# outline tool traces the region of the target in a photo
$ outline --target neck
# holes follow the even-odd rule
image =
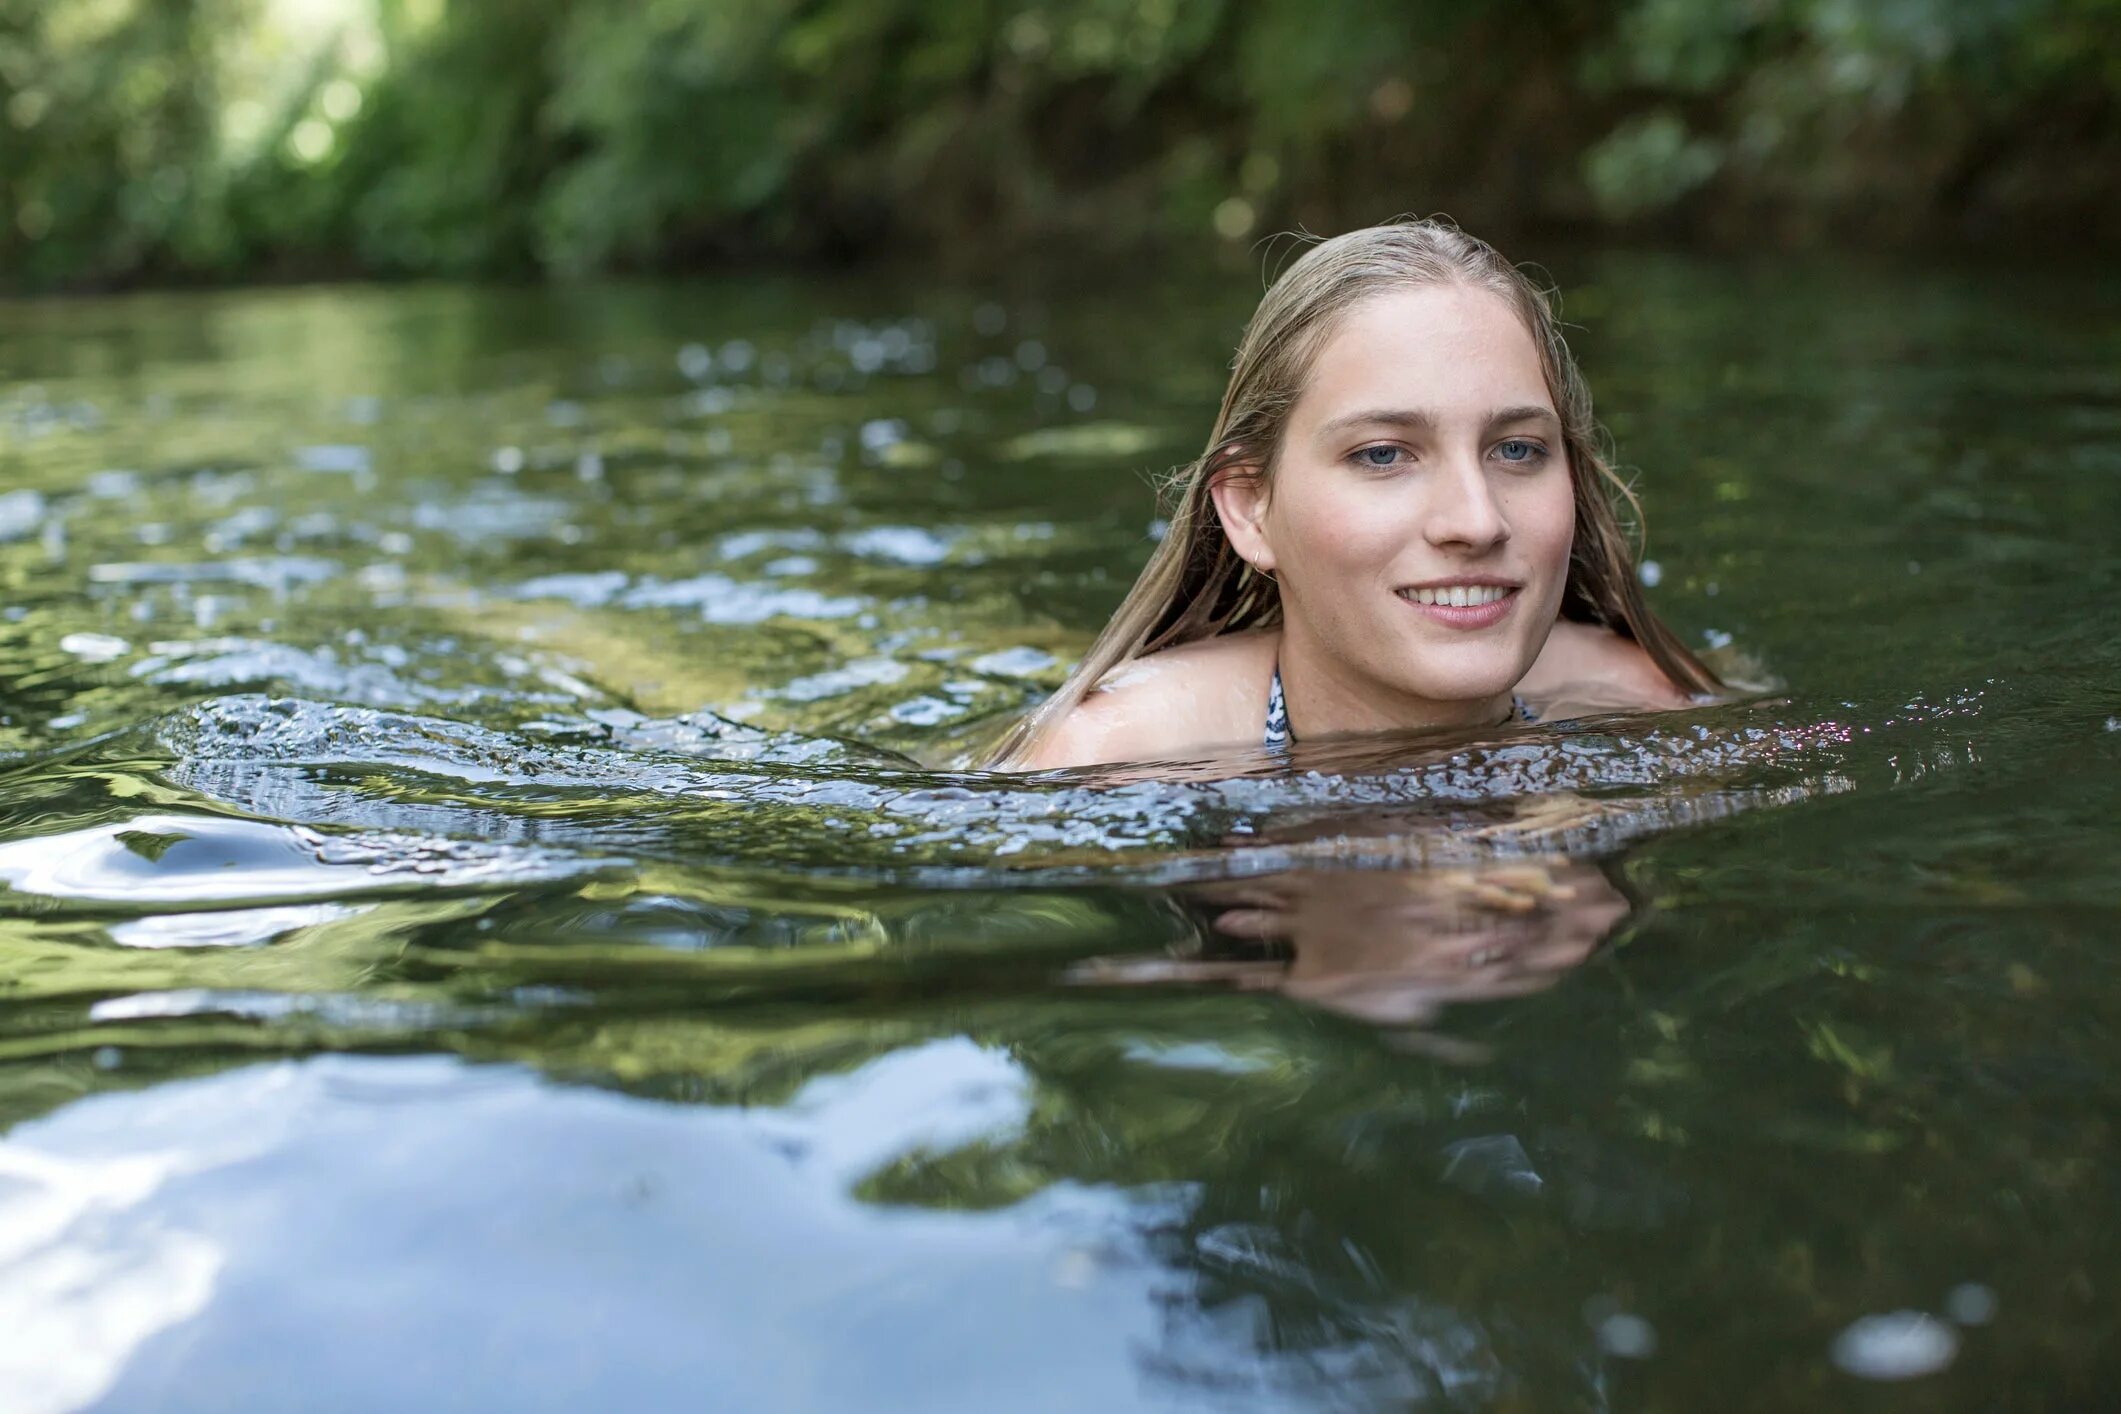
[[[1474,699],[1430,699],[1401,692],[1351,670],[1350,665],[1328,653],[1294,626],[1284,623],[1279,648],[1279,663],[1291,734],[1297,740],[1348,733],[1492,726],[1507,721],[1514,711],[1508,691]]]

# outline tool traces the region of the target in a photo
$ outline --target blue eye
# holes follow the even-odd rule
[[[1354,457],[1360,465],[1379,469],[1388,468],[1396,464],[1401,449],[1391,445],[1379,445],[1361,449],[1355,453]],[[1375,454],[1382,454],[1381,458]]]
[[[1523,464],[1538,460],[1545,455],[1545,449],[1536,443],[1522,439],[1506,439],[1498,445],[1497,452],[1504,461]]]

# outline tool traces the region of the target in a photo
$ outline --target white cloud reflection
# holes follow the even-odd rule
[[[1008,1053],[956,1037],[907,1048],[807,1085],[784,1107],[682,1106],[554,1083],[530,1070],[429,1057],[331,1056],[275,1063],[76,1102],[0,1141],[0,1408],[14,1414],[200,1408],[279,1411],[295,1389],[306,1414],[394,1407],[870,1409],[881,1391],[924,1410],[1126,1408],[1148,1404],[1135,1355],[1161,1326],[1157,1266],[1132,1245],[1148,1196],[1061,1183],[1004,1210],[969,1212],[878,1205],[855,1194],[863,1180],[900,1159],[1010,1138],[1028,1115],[1031,1081]]]

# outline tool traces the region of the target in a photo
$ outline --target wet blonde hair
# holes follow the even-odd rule
[[[1545,381],[1559,417],[1574,490],[1575,534],[1560,613],[1565,618],[1605,626],[1639,643],[1669,680],[1693,692],[1716,692],[1723,684],[1649,609],[1640,593],[1633,546],[1615,506],[1625,502],[1632,525],[1642,526],[1641,503],[1609,464],[1587,386],[1561,334],[1547,293],[1488,245],[1444,220],[1404,219],[1343,234],[1314,245],[1273,282],[1241,336],[1227,389],[1205,453],[1167,478],[1168,529],[1140,576],[1084,659],[1057,691],[1013,729],[989,754],[987,764],[1004,767],[1023,761],[1096,683],[1121,664],[1179,644],[1280,623],[1283,611],[1276,582],[1239,557],[1224,532],[1209,491],[1217,477],[1243,475],[1269,480],[1288,418],[1306,385],[1314,359],[1346,313],[1365,299],[1399,287],[1453,284],[1491,291],[1514,309],[1537,344]]]

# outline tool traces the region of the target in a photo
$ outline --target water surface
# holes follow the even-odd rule
[[[0,307],[0,1388],[17,1411],[306,1408],[1327,1408],[2084,1408],[2114,1375],[2116,919],[2121,285],[2087,271],[1798,268],[1589,253],[1554,263],[1601,408],[1649,503],[1652,602],[1704,651],[1754,654],[1782,687],[1711,710],[1552,724],[1518,734],[1305,747],[1291,770],[1240,752],[1149,775],[995,776],[951,767],[1057,682],[1120,597],[1158,532],[1144,477],[1198,450],[1248,301],[1245,282],[1163,277],[1112,288],[1055,272],[977,291],[895,275],[497,291],[441,286],[145,296]]]

